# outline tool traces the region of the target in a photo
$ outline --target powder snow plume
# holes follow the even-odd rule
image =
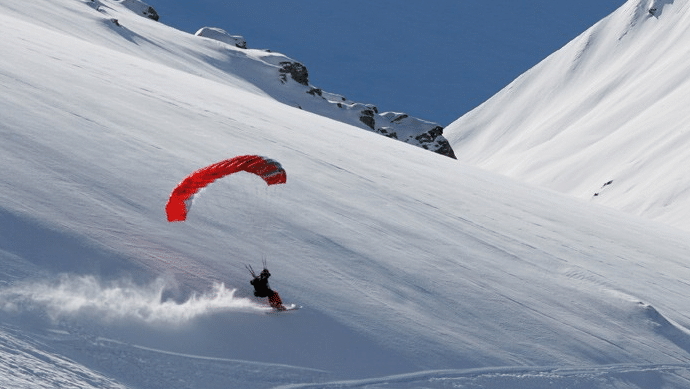
[[[108,321],[119,320],[138,320],[149,323],[181,324],[195,318],[216,312],[261,310],[265,308],[248,298],[234,297],[235,289],[228,289],[221,283],[215,283],[210,292],[192,295],[185,302],[177,302],[171,299],[163,300],[166,289],[166,282],[160,278],[148,285],[137,285],[131,281],[123,280],[104,282],[92,276],[61,275],[56,282],[25,282],[6,288],[0,289],[0,308],[9,311],[24,311],[45,310],[50,318],[54,320],[68,316],[89,315]]]

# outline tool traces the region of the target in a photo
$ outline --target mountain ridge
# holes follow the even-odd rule
[[[398,112],[379,112],[377,105],[354,102],[339,94],[327,92],[310,84],[308,70],[305,65],[282,54],[274,53],[269,50],[258,50],[267,53],[253,55],[256,59],[276,67],[277,72],[275,76],[283,84],[279,87],[269,82],[256,82],[263,90],[278,100],[292,106],[330,118],[432,151],[455,159],[455,155],[451,146],[443,136],[443,127],[436,123],[423,120]],[[194,35],[207,37],[230,45],[232,51],[238,48],[244,50],[248,48],[244,37],[237,35],[231,35],[222,29],[215,27],[203,27]],[[295,81],[296,85],[290,84]]]
[[[690,230],[690,179],[683,167],[690,163],[690,135],[684,126],[690,119],[688,94],[690,70],[690,57],[685,49],[690,15],[687,0],[661,1],[630,0],[616,11],[521,76],[489,100],[447,127],[445,134],[462,161],[521,180],[565,193],[586,200],[667,223],[681,229]]]

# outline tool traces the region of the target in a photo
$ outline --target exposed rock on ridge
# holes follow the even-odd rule
[[[294,81],[305,86],[309,86],[308,77],[308,72],[306,67],[302,64],[298,62],[290,61],[284,61],[280,63],[281,67],[279,71],[281,74],[281,80],[283,83],[287,82],[287,75],[289,74]],[[307,91],[308,94],[311,91]]]
[[[352,124],[358,127],[367,129],[385,136],[405,142],[455,159],[455,155],[450,144],[443,135],[443,127],[435,123],[411,117],[405,113],[388,112],[380,113],[376,105],[358,103],[349,101],[343,96],[326,92],[309,84],[307,68],[300,63],[287,61],[281,63],[281,80],[285,81],[285,75],[290,74],[295,82],[308,87],[304,92],[311,98],[321,99],[332,110],[341,112],[331,112],[315,109],[308,109],[312,104],[300,104],[298,107],[329,117]],[[342,116],[349,118],[343,121]]]
[[[253,50],[247,49],[246,41],[240,36],[231,35],[219,28],[204,27],[195,34],[226,43],[234,48],[246,49],[250,52],[245,55],[275,69],[278,83],[267,80],[257,80],[250,75],[249,80],[276,99],[289,105],[346,123],[450,157],[456,158],[450,143],[443,135],[443,127],[435,123],[411,117],[404,113],[390,112],[380,113],[376,105],[359,103],[347,100],[344,96],[327,92],[310,84],[308,71],[305,65],[282,54],[273,53],[268,50]]]

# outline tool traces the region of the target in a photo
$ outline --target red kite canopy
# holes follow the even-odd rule
[[[286,183],[286,173],[278,161],[255,155],[248,155],[237,157],[219,162],[198,170],[186,177],[172,192],[166,206],[167,217],[169,222],[180,221],[185,221],[188,210],[187,204],[198,191],[218,179],[237,172],[242,171],[258,175],[269,185]]]

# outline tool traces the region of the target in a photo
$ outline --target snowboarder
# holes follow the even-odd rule
[[[264,267],[260,274],[257,276],[251,266],[246,266],[253,278],[250,283],[254,288],[254,296],[262,298],[267,297],[271,307],[279,311],[283,311],[286,310],[278,293],[270,288],[268,284],[268,279],[271,275],[264,262]]]

